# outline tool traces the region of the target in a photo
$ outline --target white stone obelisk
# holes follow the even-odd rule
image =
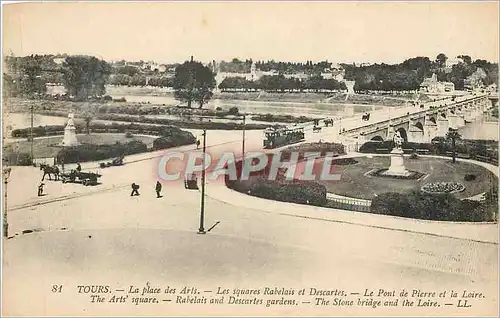
[[[77,139],[76,134],[76,128],[74,122],[74,115],[75,114],[71,113],[68,116],[68,120],[67,124],[65,128],[63,141],[59,144],[65,147],[69,147],[76,146],[80,144]]]

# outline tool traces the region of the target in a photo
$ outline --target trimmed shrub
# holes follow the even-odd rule
[[[320,152],[321,156],[324,156],[327,152],[332,152],[337,155],[341,155],[345,154],[345,145],[338,143],[320,142],[322,143],[316,142],[318,143],[307,143],[299,145],[286,148],[282,153],[285,158],[289,158],[291,152],[298,151],[301,155],[298,156],[301,157],[307,152]]]
[[[301,204],[306,204],[318,206],[325,206],[327,202],[326,195],[327,191],[325,186],[313,181],[309,181],[295,180],[291,181],[283,180],[268,180],[266,176],[257,176],[245,181],[226,181],[226,185],[230,188],[239,192],[263,198],[285,202],[289,202]]]
[[[239,114],[239,110],[238,107],[231,107],[230,109],[229,107],[228,114],[231,115],[237,115]]]
[[[24,166],[28,166],[32,165],[32,162],[31,157],[29,153],[9,153],[8,156],[5,152],[4,155],[4,164],[13,165]]]
[[[467,174],[464,176],[464,180],[467,181],[474,181],[477,177],[476,175],[472,174]]]
[[[118,142],[113,145],[93,145],[87,144],[74,147],[62,148],[57,155],[57,160],[59,163],[62,159],[65,163],[71,163],[102,160],[105,159],[118,157],[124,155],[128,155],[145,152],[147,151],[147,145],[141,141],[133,140],[132,141],[122,144]]]
[[[160,137],[154,140],[153,145],[154,150],[164,149],[168,148],[181,146],[195,143],[196,139],[192,133],[185,131],[173,126],[164,127]]]
[[[384,193],[377,196],[372,201],[370,213],[405,217],[417,219],[445,221],[466,221],[471,222],[492,221],[493,218],[490,212],[485,208],[485,204],[477,201],[465,200],[461,200],[450,194],[427,194],[415,191],[410,193]]]

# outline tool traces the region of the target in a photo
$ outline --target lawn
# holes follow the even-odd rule
[[[104,133],[102,134],[93,134],[89,135],[81,134],[77,135],[78,141],[85,144],[114,144],[117,142],[125,143],[134,140],[142,141],[151,149],[153,142],[157,137],[141,136],[134,136],[131,138],[126,138],[124,134],[116,134]],[[37,158],[43,158],[54,157],[62,148],[57,144],[62,141],[63,135],[46,138],[35,138],[33,147],[34,157]],[[27,140],[23,140],[4,145],[4,152],[9,153],[13,152],[20,153],[30,153],[30,147],[31,143]]]
[[[456,194],[457,197],[462,198],[470,197],[489,190],[492,184],[498,182],[496,176],[487,170],[479,166],[463,162],[459,162],[452,164],[451,160],[436,158],[421,158],[413,160],[405,157],[405,165],[407,169],[429,174],[428,176],[417,180],[399,180],[363,175],[367,172],[373,169],[388,168],[390,165],[390,157],[375,157],[371,158],[355,158],[359,162],[352,165],[336,166],[332,169],[332,173],[340,173],[340,181],[319,181],[327,187],[328,192],[344,196],[366,199],[371,199],[377,194],[388,192],[409,192],[412,190],[418,190],[423,185],[430,182],[445,181],[456,181],[465,184],[465,191]],[[465,174],[474,174],[478,177],[473,181],[464,181]]]

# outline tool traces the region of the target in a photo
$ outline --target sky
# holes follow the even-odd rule
[[[339,62],[398,63],[410,57],[427,56],[433,59],[441,52],[452,58],[462,54],[498,62],[499,33],[498,2],[418,2],[414,3],[394,2],[287,2],[255,2],[161,2],[43,3],[30,3],[3,5],[3,53],[17,55],[66,53],[92,55],[108,60],[152,60],[163,63],[185,61],[192,55],[199,61],[228,60],[234,58],[259,60],[302,61],[306,60]]]

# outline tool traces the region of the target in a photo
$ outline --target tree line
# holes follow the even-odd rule
[[[147,76],[136,73],[136,74],[132,76],[125,74],[115,74],[111,75],[109,80],[109,84],[113,85],[132,86],[144,86],[149,85],[147,86],[162,87],[173,87],[174,77],[157,75],[153,76]]]
[[[47,90],[46,85],[56,79],[64,85],[68,95],[78,100],[85,100],[90,97],[94,98],[104,96],[105,92],[105,86],[108,82],[111,71],[110,65],[105,61],[92,56],[74,55],[76,56],[64,56],[64,61],[60,64],[55,63],[54,58],[58,56],[50,55],[31,55],[24,57],[9,57],[5,59],[7,72],[3,74],[3,82],[7,96],[20,96],[30,98],[41,98],[45,95]]]
[[[323,61],[315,63],[313,61],[299,62],[284,62],[271,60],[269,61],[257,61],[255,64],[256,68],[260,70],[265,72],[269,71],[274,70],[281,74],[294,74],[298,73],[313,74],[319,74],[325,70],[331,68],[332,63],[327,61]]]
[[[274,92],[293,91],[306,91],[315,90],[313,91],[326,90],[332,91],[335,90],[347,90],[345,83],[337,81],[334,79],[323,79],[322,77],[318,76],[311,77],[303,80],[295,78],[287,78],[282,75],[277,75],[273,76],[265,75],[255,81],[250,81],[242,77],[227,77],[218,86],[222,91],[241,90],[249,91],[256,90],[261,90]]]
[[[438,81],[452,82],[457,90],[463,90],[469,82],[473,81],[477,84],[489,85],[493,83],[498,83],[498,64],[479,59],[473,61],[471,57],[466,55],[458,55],[459,63],[455,64],[450,67],[445,66],[448,58],[444,53],[439,53],[433,61],[427,57],[417,57],[408,59],[401,63],[392,65],[384,64],[374,64],[366,66],[357,66],[354,64],[341,64],[345,70],[345,79],[355,81],[354,89],[358,92],[363,91],[406,91],[417,90],[426,77],[430,77],[434,73],[436,74]]]

